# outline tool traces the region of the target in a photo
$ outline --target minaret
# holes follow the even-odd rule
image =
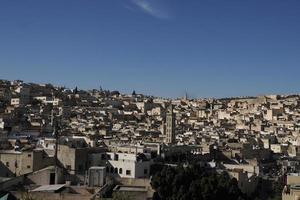
[[[174,144],[175,142],[175,117],[173,111],[173,106],[172,104],[167,108],[166,121],[166,143],[169,144]]]
[[[187,101],[188,99],[188,95],[186,91],[185,93],[184,100]]]

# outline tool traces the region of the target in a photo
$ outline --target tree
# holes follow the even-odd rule
[[[33,107],[34,106],[38,106],[42,105],[43,102],[41,100],[37,99],[33,99],[31,103]]]
[[[242,193],[238,187],[237,180],[235,179],[231,179],[227,173],[218,174],[214,171],[209,172],[203,169],[196,165],[192,165],[185,168],[181,166],[175,168],[169,167],[165,167],[154,175],[151,181],[151,184],[155,192],[153,196],[153,199],[169,200],[174,199],[201,200],[223,199],[226,200],[241,200],[246,199],[245,195]]]

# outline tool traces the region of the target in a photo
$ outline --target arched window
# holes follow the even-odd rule
[[[115,168],[115,169],[114,173],[118,174],[118,168]]]
[[[119,174],[122,174],[122,168],[119,168]]]

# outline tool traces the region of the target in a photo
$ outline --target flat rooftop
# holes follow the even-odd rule
[[[115,185],[114,191],[127,192],[147,192],[147,188],[142,186],[127,186],[117,185],[116,187]]]
[[[57,185],[44,185],[39,187],[32,190],[32,192],[54,192],[64,187],[66,185],[64,184],[59,184]]]

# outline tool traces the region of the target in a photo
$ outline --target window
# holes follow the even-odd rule
[[[117,154],[115,154],[115,161],[118,161],[119,159],[119,155]]]
[[[28,157],[31,157],[31,154],[28,154]]]
[[[119,168],[119,174],[122,174],[122,168]]]
[[[131,175],[131,170],[126,170],[126,175]]]
[[[70,165],[66,165],[66,168],[69,172],[71,170],[71,166]]]
[[[29,165],[27,165],[27,168],[30,169],[32,167]]]
[[[144,174],[147,175],[148,173],[148,169],[144,169]]]
[[[112,166],[110,169],[111,174],[112,173],[114,173],[114,168]]]
[[[9,162],[6,162],[6,166],[9,167]]]
[[[115,169],[114,173],[118,174],[118,168],[115,168]]]

